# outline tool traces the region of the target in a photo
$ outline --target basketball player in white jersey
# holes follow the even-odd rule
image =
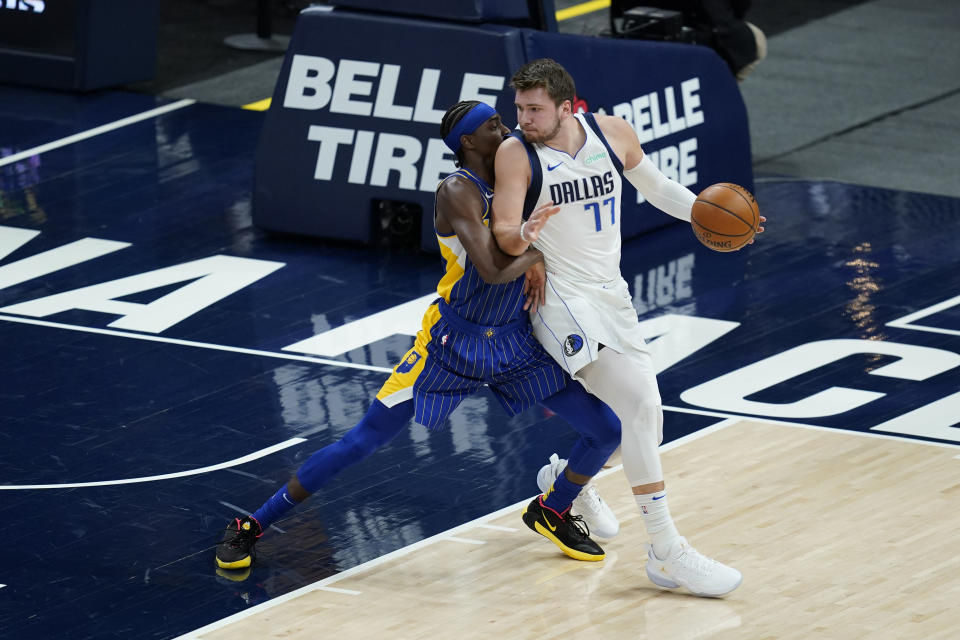
[[[562,208],[543,226],[533,244],[544,253],[547,276],[547,295],[531,321],[538,340],[562,367],[614,410],[622,422],[621,460],[649,535],[647,574],[659,587],[682,587],[699,596],[722,596],[734,590],[743,580],[739,571],[698,553],[677,531],[668,508],[658,447],[662,440],[663,413],[654,366],[642,336],[627,284],[620,274],[622,180],[627,179],[651,204],[688,223],[696,194],[664,176],[645,154],[631,125],[620,117],[571,113],[576,88],[567,70],[551,59],[537,59],[521,67],[511,78],[520,130],[500,145],[495,164],[497,190],[494,197],[494,235],[504,252],[519,256],[533,240],[524,220],[534,208],[550,201]]]

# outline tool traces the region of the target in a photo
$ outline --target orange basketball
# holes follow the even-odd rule
[[[754,237],[760,222],[760,217],[757,203],[752,194],[741,186],[731,183],[718,183],[707,187],[698,196],[692,208],[691,224],[694,234],[701,243],[713,250],[723,252],[735,251],[743,247]]]

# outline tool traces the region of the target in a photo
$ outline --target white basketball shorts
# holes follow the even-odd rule
[[[604,283],[574,281],[553,273],[548,273],[545,300],[537,312],[531,316],[534,333],[547,352],[575,379],[579,379],[576,374],[583,367],[596,359],[600,344],[621,353],[649,353],[641,332],[636,311],[633,306],[627,283],[622,278]]]

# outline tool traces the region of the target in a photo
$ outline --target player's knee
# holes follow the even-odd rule
[[[645,418],[650,419],[658,414],[662,412],[662,405],[658,397],[654,399],[639,399],[635,405],[637,413]]]
[[[622,430],[620,420],[612,410],[608,409],[602,413],[602,419],[596,422],[592,439],[595,447],[610,454],[620,445]]]
[[[390,441],[404,428],[409,417],[406,406],[395,409],[388,408],[379,401],[375,401],[358,424],[346,433],[341,440],[342,453],[350,460],[362,460]]]
[[[384,442],[379,433],[371,429],[358,425],[345,434],[340,443],[342,450],[342,454],[348,459],[358,461],[366,458],[379,448]]]
[[[635,431],[642,432],[645,436],[656,439],[659,444],[662,440],[662,405],[656,401],[641,400],[635,405],[633,418],[630,422],[630,428]]]

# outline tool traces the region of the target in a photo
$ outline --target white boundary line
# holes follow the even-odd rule
[[[4,321],[63,329],[105,335],[115,336],[185,346],[203,348],[230,352],[299,361],[385,373],[393,373],[391,368],[372,366],[310,356],[304,356],[285,353],[268,351],[178,339],[160,336],[66,324],[29,318],[0,315],[0,321]]]
[[[449,536],[445,538],[446,541],[457,542],[466,544],[477,545],[484,545],[487,543],[484,541],[470,538],[466,538],[457,536]]]
[[[102,125],[49,143],[48,143],[4,157],[0,159],[0,167],[65,146],[120,128],[194,104],[196,101],[192,99],[185,99]]]
[[[344,594],[349,595],[361,595],[362,591],[358,591],[333,587],[321,587],[317,589],[324,591]]]
[[[221,463],[191,470],[153,476],[104,481],[98,481],[78,483],[33,485],[0,485],[0,490],[24,490],[47,489],[59,489],[139,483],[155,481],[200,474],[239,465],[265,456],[305,441],[305,438],[295,437],[236,459]]]

